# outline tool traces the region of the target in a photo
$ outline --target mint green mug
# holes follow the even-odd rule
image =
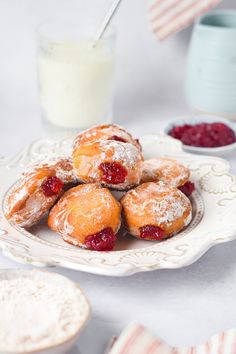
[[[230,10],[215,10],[201,17],[195,25],[190,45],[188,57],[186,84],[186,96],[189,103],[192,107],[202,112],[229,117],[236,119],[236,11]]]

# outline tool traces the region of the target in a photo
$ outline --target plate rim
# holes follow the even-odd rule
[[[1,204],[0,209],[0,247],[4,255],[18,262],[44,267],[56,266],[60,266],[71,269],[83,271],[95,274],[114,276],[126,276],[141,272],[150,271],[158,269],[174,269],[183,267],[192,264],[197,260],[213,246],[216,244],[229,241],[236,238],[236,226],[225,231],[225,235],[219,235],[216,238],[209,234],[208,238],[198,243],[194,239],[192,247],[198,246],[192,252],[184,250],[184,244],[176,247],[176,253],[172,257],[178,261],[168,260],[168,254],[165,261],[158,259],[158,252],[163,252],[161,247],[161,251],[156,250],[156,245],[142,248],[109,252],[110,253],[103,252],[87,251],[89,255],[80,258],[79,262],[71,257],[66,255],[49,259],[41,254],[41,245],[37,254],[32,254],[31,250],[33,241],[26,241],[22,236],[5,217],[3,213],[3,207]],[[221,172],[225,178],[232,180],[233,189],[225,194],[224,190],[219,193],[220,197],[225,196],[230,197],[232,202],[233,207],[236,211],[236,177],[230,173],[230,165],[226,160],[216,157],[197,155],[190,154],[184,151],[180,142],[168,137],[160,135],[147,135],[140,138],[141,143],[144,145],[144,155],[149,156],[158,148],[163,150],[162,155],[167,155],[177,158],[182,158],[189,161],[193,166],[197,164],[197,160],[203,160],[201,163],[203,167],[207,165],[216,166],[211,170],[210,178],[215,175],[217,179]],[[8,158],[0,158],[0,177],[2,172],[11,174],[22,170],[23,165],[27,165],[29,161],[33,163],[37,160],[44,159],[45,155],[51,155],[60,153],[69,147],[71,142],[69,139],[62,140],[44,139],[39,139],[28,146],[18,154]],[[141,259],[131,262],[132,254],[137,254],[137,257],[150,258],[149,263],[139,262]],[[114,254],[121,254],[121,261],[116,265],[112,259]],[[217,193],[213,193],[211,198],[220,201]],[[5,190],[0,188],[0,198],[4,196]],[[203,192],[204,198],[208,198],[207,192]],[[9,235],[14,236],[9,240]],[[106,260],[102,259],[102,254]],[[81,255],[82,251],[77,253]]]

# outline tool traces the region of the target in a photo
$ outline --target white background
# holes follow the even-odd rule
[[[92,319],[80,338],[79,347],[81,354],[102,354],[110,335],[119,333],[123,327],[133,320],[139,321],[150,328],[155,333],[172,344],[179,345],[197,344],[216,332],[232,327],[236,327],[235,304],[236,294],[236,241],[225,245],[218,246],[208,252],[203,258],[193,265],[181,270],[158,271],[125,278],[108,278],[64,270],[57,270],[80,282],[90,300],[92,308]],[[114,117],[116,122],[124,125],[138,135],[158,132],[167,121],[177,116],[187,117],[194,112],[186,105],[183,92],[186,56],[191,30],[187,30],[159,44],[149,30],[147,18],[147,0],[124,0],[115,21],[118,30],[116,87]],[[111,0],[0,0],[0,155],[12,154],[29,142],[41,136],[40,111],[37,92],[36,57],[36,40],[35,29],[42,22],[49,19],[66,15],[78,19],[83,17],[94,18],[98,23]],[[0,268],[19,266],[0,256]],[[221,6],[236,9],[236,0],[225,0]],[[236,159],[232,156],[228,158],[232,163],[234,172],[236,172]]]

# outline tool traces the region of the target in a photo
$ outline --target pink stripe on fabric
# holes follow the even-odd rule
[[[162,345],[162,342],[157,340],[154,340],[147,348],[145,351],[145,354],[155,354],[156,350]]]
[[[225,335],[224,331],[219,337],[219,347],[218,354],[223,354],[224,352]]]
[[[180,4],[180,0],[176,0],[175,2],[171,4],[167,7],[162,10],[162,11],[152,18],[152,21],[155,22],[162,18],[162,16],[166,15],[171,10],[173,10],[174,5],[177,9],[179,8],[175,5],[179,5]],[[190,5],[186,4],[183,9],[180,10],[175,13],[172,14],[168,19],[168,21],[175,17],[184,10],[188,7],[190,8],[195,5],[196,1],[196,0],[195,1],[195,3],[193,1]]]
[[[169,10],[172,10],[174,6],[177,7],[175,6],[180,4],[180,0],[176,0],[172,3],[171,3],[166,7],[161,10],[157,15],[150,19],[153,21],[153,22],[160,18],[161,17],[169,12]],[[154,10],[158,7],[156,6],[157,7],[152,10]]]
[[[164,3],[162,2],[166,0],[157,0],[152,4],[151,5],[149,9],[151,11],[155,9],[160,3]]]
[[[232,344],[232,352],[229,354],[236,354],[236,335],[235,333],[235,337]]]
[[[191,4],[182,5],[182,9],[177,7],[181,5],[181,0],[176,0],[171,3],[165,7],[161,6],[164,0],[156,0],[156,2],[151,5],[150,10],[151,14],[158,10],[158,6],[160,12],[154,16],[150,19],[153,26],[153,30],[155,34],[160,38],[158,39],[163,39],[169,35],[178,31],[184,28],[190,24],[199,16],[208,11],[223,0],[196,0],[195,3],[191,2]],[[178,12],[173,12],[176,10]]]
[[[132,347],[135,342],[141,333],[144,332],[144,328],[142,326],[138,326],[133,332],[131,335],[124,344],[120,351],[120,354],[127,354],[130,349],[132,349]]]
[[[211,344],[210,340],[206,342],[205,345],[206,354],[210,354],[211,352],[212,345]]]
[[[116,342],[114,348],[114,353],[119,354],[135,354],[139,353],[146,354],[184,354],[236,354],[236,329],[232,329],[228,331],[222,333],[213,337],[203,344],[199,346],[186,348],[178,348],[170,346],[158,338],[156,339],[143,327],[140,325],[133,325],[128,331],[124,340],[121,337],[121,346],[116,347]],[[120,342],[118,338],[117,343]],[[111,350],[112,354],[113,352],[112,348]]]
[[[173,22],[179,18],[178,24],[183,25],[187,22],[184,22],[189,19],[194,19],[200,14],[209,10],[216,2],[217,1],[214,1],[206,3],[201,1],[200,5],[199,3],[192,4],[189,6],[188,6],[181,12],[174,15],[171,19],[170,24],[170,28],[171,26],[171,22]],[[158,26],[156,26],[155,25],[154,30],[158,29]],[[162,30],[164,30],[164,25]]]
[[[164,29],[160,30],[155,28],[153,30],[155,34],[160,38],[158,39],[163,39],[167,37],[169,35],[173,33],[175,33],[182,29],[186,27],[194,21],[196,17],[200,16],[201,15],[209,10],[220,1],[218,0],[213,4],[214,3],[212,3],[208,5],[209,6],[205,8],[189,17],[182,22],[177,24],[176,26],[172,27],[167,31],[164,31]]]
[[[186,6],[182,9],[177,12],[172,14],[167,20],[169,22],[176,20],[179,17],[181,21],[181,17],[183,17],[185,13],[190,12],[191,10],[196,12],[199,11],[199,4],[193,3],[193,2],[190,4],[186,4]],[[159,26],[158,24],[154,27],[157,28],[161,28],[161,27],[166,25],[161,24]],[[156,20],[161,17],[159,15],[156,19]],[[177,0],[178,2],[180,1],[178,0]]]

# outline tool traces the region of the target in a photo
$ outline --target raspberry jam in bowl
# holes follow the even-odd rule
[[[207,117],[203,116],[203,117],[192,118],[184,120],[175,121],[168,125],[164,130],[165,134],[182,142],[184,150],[193,153],[219,156],[220,155],[224,155],[231,152],[236,149],[236,122],[234,123],[226,119],[217,117]]]

